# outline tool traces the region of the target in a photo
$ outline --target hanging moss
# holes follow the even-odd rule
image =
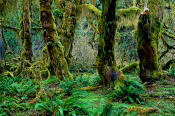
[[[96,16],[101,16],[101,11],[94,6],[95,5],[89,4],[83,4],[78,7],[84,10],[86,10],[86,12],[90,12],[90,14],[92,14]]]
[[[117,12],[117,16],[122,17],[120,16],[125,17],[134,17],[132,16],[140,14],[140,8],[134,6],[132,7],[131,7],[127,9],[121,9]]]

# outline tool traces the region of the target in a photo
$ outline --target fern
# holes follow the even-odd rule
[[[120,100],[125,101],[131,103],[137,102],[138,103],[144,103],[140,101],[142,101],[142,98],[140,97],[142,93],[143,94],[144,93],[146,89],[145,88],[142,84],[134,80],[129,80],[129,79],[125,82],[125,86],[120,88],[119,90],[116,90],[112,92],[112,93],[108,95],[108,97],[113,99],[114,100]]]

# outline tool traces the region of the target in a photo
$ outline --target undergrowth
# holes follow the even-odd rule
[[[4,116],[11,115],[44,115],[67,116],[108,116],[141,115],[152,114],[156,113],[164,115],[165,114],[169,115],[174,114],[174,110],[175,106],[174,102],[162,101],[156,98],[156,103],[150,100],[146,100],[148,97],[152,99],[151,94],[145,94],[145,88],[136,77],[131,77],[133,76],[128,75],[128,79],[125,83],[125,87],[123,88],[121,87],[119,91],[114,90],[103,90],[104,88],[99,89],[91,92],[89,91],[80,91],[80,88],[87,87],[96,86],[100,79],[97,74],[81,74],[79,75],[74,75],[74,80],[69,80],[61,81],[55,77],[44,80],[38,80],[38,83],[36,80],[28,78],[28,79],[21,77],[15,77],[13,78],[5,76],[0,78],[0,115]],[[166,89],[167,91],[171,91],[172,96],[174,96],[174,87],[171,89]],[[107,94],[104,94],[105,91],[108,91]],[[30,102],[34,100],[36,102]],[[144,94],[147,96],[142,96]]]
[[[136,102],[142,104],[144,103],[142,98],[141,95],[144,94],[144,93],[146,90],[144,86],[140,83],[134,80],[131,80],[130,78],[125,81],[125,85],[124,87],[120,87],[120,89],[118,90],[114,90],[110,95],[109,93],[108,97],[115,101],[120,101],[120,100],[124,102],[131,103],[132,103]]]

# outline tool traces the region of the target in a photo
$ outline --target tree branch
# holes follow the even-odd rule
[[[175,35],[170,34],[166,32],[162,32],[162,34],[174,40],[175,40]]]
[[[175,46],[173,46],[169,45],[163,37],[161,37],[161,39],[163,42],[163,43],[167,48],[168,49],[164,51],[159,58],[159,60],[163,58],[169,51],[169,50],[174,49],[175,49]]]

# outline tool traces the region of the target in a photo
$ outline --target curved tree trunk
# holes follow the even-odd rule
[[[42,27],[44,30],[44,40],[47,46],[48,52],[50,57],[51,63],[54,69],[55,73],[57,77],[63,80],[65,76],[69,78],[72,79],[72,76],[69,71],[67,62],[64,56],[64,52],[62,44],[59,41],[56,29],[56,25],[55,25],[53,16],[51,8],[52,2],[52,0],[40,0],[40,15]]]
[[[22,52],[22,58],[26,59],[24,60],[29,60],[31,63],[33,54],[32,51],[32,45],[31,34],[30,36],[31,32],[31,28],[30,13],[30,3],[29,5],[30,1],[28,0],[24,0],[23,3],[24,1],[23,6],[23,14],[22,18],[23,16],[22,21],[23,29],[22,33],[23,31],[22,35],[23,33],[22,38],[23,36],[22,40],[23,38],[23,48],[24,50]]]
[[[163,1],[161,0],[159,1],[153,0],[149,3],[151,4],[147,7],[150,7],[150,12],[146,10],[140,16],[139,20],[137,33],[138,47],[138,53],[140,61],[139,68],[140,66],[140,77],[143,83],[144,82],[150,82],[161,78],[162,77],[162,73],[159,66],[158,59],[158,40],[160,36],[161,28],[160,24],[162,20],[162,7]]]
[[[57,3],[56,6],[57,8],[61,9],[61,10],[63,13],[63,17],[58,17],[57,21],[58,27],[58,33],[59,33],[61,38],[61,42],[64,47],[64,51],[65,57],[68,63],[69,66],[71,63],[72,53],[74,38],[75,30],[77,23],[77,19],[78,21],[80,10],[76,7],[82,3],[79,1],[72,2],[74,1],[72,0],[68,0],[66,1],[59,1],[55,3]],[[62,23],[61,21],[62,19]]]
[[[116,24],[116,17],[115,13],[116,5],[116,0],[103,0],[102,3],[102,13],[101,18],[99,22],[99,28],[100,36],[98,39],[98,54],[96,58],[96,63],[99,75],[100,75],[101,79],[101,84],[107,86],[108,83],[109,85],[109,81],[107,80],[111,80],[111,76],[108,76],[108,72],[113,72],[108,70],[110,70],[114,69],[118,74],[119,77],[117,78],[120,80],[125,80],[125,78],[123,74],[118,70],[116,68],[115,50],[115,38],[114,40],[117,25]]]

